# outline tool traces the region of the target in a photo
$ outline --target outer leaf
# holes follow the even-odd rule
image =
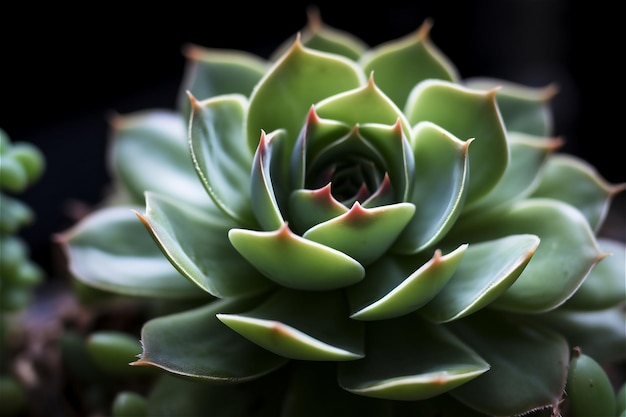
[[[477,215],[483,215],[488,211],[500,209],[504,206],[518,200],[528,197],[538,185],[541,171],[549,157],[561,144],[561,140],[540,138],[520,133],[509,132],[510,160],[503,177],[492,191],[472,204],[463,206],[463,216],[473,213]]]
[[[187,121],[191,111],[188,97],[189,93],[198,99],[203,100],[223,94],[241,94],[247,97],[251,94],[253,88],[267,70],[268,64],[261,58],[243,51],[235,50],[226,50],[207,48],[192,44],[186,46],[183,51],[186,61],[185,72],[179,93],[178,106]]]
[[[452,391],[451,395],[462,402],[479,411],[493,416],[509,416],[523,414],[540,408],[558,405],[565,385],[569,355],[569,347],[565,339],[558,334],[542,327],[516,324],[514,320],[507,320],[499,314],[484,314],[478,313],[465,319],[450,323],[451,329],[466,343],[481,354],[491,366],[490,371]]]
[[[485,92],[469,89],[443,80],[424,80],[412,90],[408,100],[405,112],[412,126],[422,121],[429,121],[440,126],[460,139],[476,139],[470,151],[470,167],[471,175],[469,180],[468,203],[489,192],[498,182],[504,173],[509,159],[507,143],[504,126],[496,102],[496,89]]]
[[[440,323],[455,320],[473,313],[486,306],[510,287],[520,275],[530,260],[539,244],[539,237],[532,235],[513,235],[492,241],[469,245],[466,254],[450,280],[445,286],[420,312],[428,319]]]
[[[250,149],[256,148],[261,130],[268,132],[284,128],[293,145],[311,105],[326,97],[358,87],[365,82],[362,70],[353,62],[341,56],[324,53],[305,48],[298,37],[292,46],[258,83],[251,95],[246,128]]]
[[[499,79],[475,77],[464,80],[464,84],[469,88],[490,91],[497,87],[496,97],[499,108],[508,131],[518,132],[541,137],[552,135],[554,124],[550,107],[550,102],[557,92],[557,88],[553,85],[541,88],[535,88]]]
[[[551,327],[564,336],[568,341],[570,346],[578,346],[601,363],[618,362],[626,360],[626,321],[626,315],[623,304],[609,309],[593,311],[571,311],[564,309],[558,309],[539,316],[530,315],[523,319],[530,320],[539,320],[541,324]]]
[[[385,401],[354,395],[340,388],[337,384],[336,368],[334,364],[302,362],[294,363],[291,380],[290,378],[284,406],[280,417],[311,417],[330,416],[353,417],[394,417],[393,408],[394,404],[389,401]]]
[[[227,235],[235,249],[241,253],[243,257],[269,278],[279,284],[288,288],[310,290],[327,290],[340,288],[360,281],[364,276],[364,268],[354,259],[339,251],[293,234],[285,223],[279,230],[271,232],[262,232],[240,229],[231,229]]]
[[[250,300],[219,300],[203,307],[150,320],[142,328],[142,338],[143,352],[141,358],[130,364],[138,366],[155,366],[177,375],[210,381],[239,382],[254,379],[271,372],[284,365],[287,360],[253,344],[228,328],[216,318],[216,313],[235,313],[249,308],[255,304]],[[229,350],[229,354],[224,354],[225,345]]]
[[[445,286],[464,256],[467,245],[462,245],[449,254],[442,255],[440,250],[435,251],[433,257],[425,262],[422,256],[386,256],[366,269],[366,276],[364,280],[348,288],[347,292],[353,313],[350,318],[361,320],[378,320],[396,317],[415,311],[429,301]]]
[[[61,243],[69,261],[69,267],[73,275],[78,279],[93,287],[112,292],[130,295],[160,298],[177,298],[202,297],[207,295],[181,276],[179,272],[169,263],[133,212],[140,207],[131,206],[119,206],[102,209],[85,218],[68,231],[56,236],[57,242]]]
[[[343,362],[339,364],[339,384],[345,389],[353,393],[370,397],[394,400],[421,400],[439,395],[467,382],[489,370],[489,365],[471,349],[443,327],[426,322],[412,314],[395,319],[369,323],[366,338],[366,357],[357,361]]]
[[[364,328],[363,324],[349,319],[347,315],[347,306],[342,293],[338,291],[328,292],[312,292],[280,290],[256,308],[239,314],[217,314],[218,319],[234,330],[253,342],[278,355],[292,359],[323,361],[338,361],[353,360],[363,357],[363,340]]]
[[[252,165],[253,155],[247,146],[244,128],[244,120],[248,104],[245,96],[235,95],[227,95],[207,100],[200,103],[191,95],[192,111],[190,130],[191,152],[196,170],[206,189],[216,205],[239,224],[253,226],[256,222],[253,215],[250,194],[250,174]]]
[[[186,122],[176,113],[168,111],[147,111],[125,116],[117,116],[112,120],[113,134],[109,157],[112,172],[117,181],[129,191],[135,203],[144,203],[144,191],[153,191],[169,195],[178,200],[180,204],[192,204],[203,208],[211,203],[194,170],[188,147]]]
[[[146,193],[146,214],[137,214],[170,262],[189,280],[216,297],[238,297],[260,293],[273,285],[250,265],[246,263],[227,241],[228,230],[234,225],[217,209],[212,213],[198,210],[193,207],[182,206],[173,198],[152,193]]]
[[[592,231],[583,215],[573,207],[560,201],[545,199],[530,199],[514,203],[508,210],[498,213],[493,213],[483,218],[459,221],[448,235],[453,246],[458,240],[476,242],[495,239],[514,234],[534,234],[540,238],[541,242],[535,254],[521,275],[505,293],[493,302],[491,306],[510,311],[533,313],[543,312],[555,308],[564,302],[577,290],[592,267],[604,256],[599,249]],[[546,282],[552,282],[558,277],[559,285],[546,285]]]
[[[415,207],[409,203],[402,203],[366,209],[356,202],[348,212],[311,228],[304,233],[303,238],[331,247],[355,259],[364,266],[369,264],[384,254],[400,234],[415,212]]]
[[[626,190],[626,183],[611,185],[601,178],[596,169],[583,160],[570,155],[560,154],[550,158],[541,176],[541,180],[537,189],[533,192],[533,197],[557,199],[568,203],[579,209],[585,216],[594,231],[598,231],[608,212],[611,200],[617,194]]]
[[[357,60],[368,47],[363,41],[351,33],[331,27],[323,22],[317,7],[312,6],[307,9],[307,25],[299,32],[302,44],[309,48],[325,52],[341,55],[353,60]],[[275,61],[289,49],[298,35],[296,35],[286,40],[279,48],[273,52],[271,61]]]
[[[426,247],[434,244],[449,230],[460,213],[468,185],[467,181],[469,168],[468,157],[468,148],[471,141],[463,142],[438,126],[428,122],[422,122],[415,126],[411,144],[413,148],[415,163],[415,170],[408,201],[416,205],[416,213],[394,245],[394,251],[402,253],[415,253]]]
[[[409,93],[414,86],[425,79],[441,79],[453,82],[459,80],[458,71],[452,63],[431,41],[429,36],[432,25],[432,21],[426,20],[417,31],[405,37],[389,42],[380,45],[367,51],[359,62],[364,69],[366,74],[374,73],[379,86],[392,100],[398,107],[403,107],[407,100]]]
[[[626,245],[622,242],[614,240],[599,238],[598,242],[600,249],[608,255],[596,264],[584,281],[580,288],[576,291],[572,297],[563,304],[563,309],[584,310],[600,310],[610,308],[626,302]]]

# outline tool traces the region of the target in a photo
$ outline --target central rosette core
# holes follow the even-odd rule
[[[335,199],[350,208],[357,201],[362,204],[373,194],[378,190],[385,177],[379,166],[370,160],[360,157],[347,157],[344,159],[333,163],[325,168],[318,177],[314,178],[313,184],[307,184],[307,188],[317,189],[322,187],[329,183],[331,184],[331,193]]]

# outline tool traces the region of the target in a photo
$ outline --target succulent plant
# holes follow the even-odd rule
[[[147,398],[148,415],[185,415],[210,410],[218,415],[346,416],[455,415],[516,415],[544,409],[557,415],[564,393],[571,350],[576,345],[601,364],[618,363],[625,359],[624,242],[598,236],[613,199],[626,185],[609,183],[584,161],[558,151],[564,140],[554,135],[550,104],[556,91],[553,86],[531,87],[492,78],[461,79],[458,69],[430,40],[430,20],[409,35],[371,48],[351,34],[326,25],[315,11],[310,11],[308,25],[266,59],[246,52],[190,45],[185,51],[189,63],[176,110],[149,110],[113,117],[109,160],[116,193],[98,209],[58,236],[73,276],[94,288],[135,297],[190,301],[191,308],[152,318],[142,327],[142,355],[130,365],[157,367],[165,372]]]
[[[25,410],[27,401],[26,389],[13,373],[13,361],[15,354],[19,349],[21,314],[31,302],[34,288],[43,281],[44,271],[30,256],[28,245],[19,235],[20,229],[34,222],[35,214],[31,208],[20,199],[19,194],[39,180],[45,168],[45,159],[39,148],[29,142],[12,142],[4,130],[0,128],[0,405],[0,416],[17,416]]]

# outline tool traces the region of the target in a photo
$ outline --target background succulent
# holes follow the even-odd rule
[[[154,318],[145,324],[142,334],[143,353],[134,363],[167,370],[147,398],[148,415],[193,414],[206,409],[228,415],[459,415],[514,415],[542,409],[557,410],[564,395],[571,349],[576,345],[603,364],[624,361],[624,242],[597,237],[614,195],[624,190],[624,184],[608,184],[584,161],[556,152],[563,141],[553,135],[550,108],[554,87],[532,88],[492,79],[461,79],[455,66],[429,41],[430,21],[409,36],[370,48],[348,33],[327,27],[313,11],[308,26],[278,49],[269,62],[242,51],[221,51],[191,45],[185,52],[190,64],[182,87],[178,112],[154,110],[113,118],[109,160],[116,190],[102,207],[59,236],[75,277],[97,288],[131,296],[188,301],[194,308]]]
[[[22,382],[15,376],[14,359],[22,347],[21,328],[21,314],[31,302],[35,287],[43,281],[44,271],[30,258],[29,247],[19,235],[20,229],[33,223],[35,219],[35,212],[18,197],[23,192],[40,178],[45,168],[45,158],[39,149],[31,143],[23,142],[12,142],[6,132],[0,128],[0,405],[0,416],[18,416],[25,409],[27,398],[26,389]]]

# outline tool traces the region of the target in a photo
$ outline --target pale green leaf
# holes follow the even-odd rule
[[[467,199],[468,203],[488,193],[498,182],[504,173],[509,159],[508,146],[504,125],[497,106],[495,90],[484,92],[468,88],[441,80],[425,80],[417,85],[410,93],[405,112],[412,126],[423,121],[429,121],[439,126],[461,140],[476,139],[469,150],[470,175]]]
[[[378,320],[396,317],[415,311],[431,300],[447,283],[464,256],[467,245],[461,245],[455,250],[443,256],[438,249],[431,259],[424,259],[424,255],[411,255],[407,256],[393,255],[385,256],[367,268],[364,280],[348,288],[347,293],[353,313],[350,318],[361,320]]]
[[[296,291],[283,289],[278,291],[257,307],[238,314],[217,314],[218,319],[243,336],[262,347],[276,354],[290,359],[324,361],[341,361],[358,359],[364,356],[363,347],[364,324],[347,318],[348,309],[344,296],[340,291],[324,292]]]
[[[359,360],[339,363],[339,384],[345,389],[356,394],[369,397],[393,400],[421,400],[443,394],[471,380],[488,371],[490,365],[459,339],[442,326],[433,324],[421,319],[414,314],[384,321],[375,321],[367,324],[365,348],[367,355]]]
[[[258,293],[274,286],[241,257],[228,241],[228,230],[235,226],[222,212],[214,208],[213,212],[202,211],[190,206],[185,206],[170,197],[147,192],[145,214],[139,216],[167,258],[185,277],[207,292],[219,298],[244,296]]]
[[[488,305],[510,287],[520,275],[530,260],[539,244],[539,237],[532,235],[513,235],[491,241],[474,244],[470,244],[458,267],[443,289],[419,312],[430,320],[440,323],[455,320],[468,315]]]
[[[244,120],[248,104],[246,98],[240,95],[225,95],[199,102],[191,95],[192,109],[190,132],[191,154],[198,174],[207,191],[217,206],[240,225],[253,226],[256,222],[253,214],[250,193],[250,176],[253,158],[253,153],[247,146],[244,128]]]
[[[364,268],[357,261],[343,253],[329,247],[298,236],[289,230],[288,226],[284,223],[278,230],[266,232],[241,229],[231,229],[228,234],[231,243],[241,255],[271,280],[287,288],[311,290],[327,290],[339,288],[353,284],[364,278]]]
[[[86,217],[69,230],[57,236],[57,241],[61,243],[68,258],[68,263],[71,273],[79,280],[91,286],[111,292],[130,295],[160,298],[178,298],[209,296],[183,277],[164,256],[133,211],[139,210],[139,206],[118,206],[99,210]]]
[[[238,313],[254,306],[254,301],[236,299],[234,300],[218,300],[199,308],[152,319],[143,326],[141,337],[143,352],[140,358],[131,364],[137,366],[154,366],[176,375],[207,381],[224,382],[239,382],[251,380],[274,371],[284,365],[288,360],[268,351],[249,341],[220,322],[215,315],[221,313]],[[227,347],[229,354],[224,354]]]

